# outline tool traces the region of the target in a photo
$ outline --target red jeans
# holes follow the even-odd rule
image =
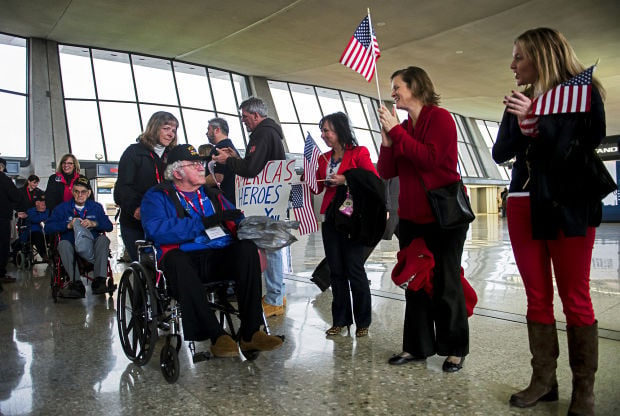
[[[553,306],[553,287],[552,264],[559,294],[568,326],[589,326],[595,322],[594,312],[592,306],[589,283],[591,259],[595,236],[595,227],[588,227],[586,236],[566,237],[561,230],[556,240],[536,240],[532,239],[530,204],[530,198],[526,196],[510,196],[507,202],[508,228],[515,259],[525,287],[527,298],[527,320],[550,325],[555,322]]]

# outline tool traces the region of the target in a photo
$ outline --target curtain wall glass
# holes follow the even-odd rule
[[[59,45],[59,55],[70,148],[77,158],[84,161],[118,161],[125,148],[135,141],[155,111],[169,111],[179,120],[178,143],[191,143],[196,147],[207,142],[205,135],[209,118],[222,117],[228,121],[231,139],[237,148],[244,149],[247,141],[238,111],[238,104],[250,95],[246,76],[203,66],[161,58],[116,51],[102,50],[78,46]]]

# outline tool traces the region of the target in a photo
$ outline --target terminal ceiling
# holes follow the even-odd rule
[[[503,109],[502,97],[514,88],[513,75],[509,68],[514,37],[528,29],[541,26],[554,27],[564,33],[585,65],[601,60],[596,73],[607,90],[606,104],[608,135],[620,133],[620,0],[366,0],[277,0],[261,1],[239,0],[226,1],[212,0],[0,0],[0,32],[27,37],[36,37],[63,43],[126,51],[171,58],[271,79],[326,86],[379,98],[375,80],[368,84],[360,75],[337,62],[344,48],[369,7],[382,55],[377,64],[381,99],[389,99],[390,91],[389,75],[395,70],[411,65],[421,66],[427,70],[442,98],[442,105],[454,113],[489,120],[500,120]]]

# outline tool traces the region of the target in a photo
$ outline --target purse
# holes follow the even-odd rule
[[[344,215],[350,217],[353,213],[353,201],[348,188],[347,189],[346,194],[346,198],[345,199],[339,208],[339,211]]]
[[[457,181],[446,186],[430,190],[427,189],[422,178],[420,178],[428,199],[431,209],[441,228],[446,229],[452,229],[472,222],[475,218],[470,202],[469,198],[466,194],[462,180]]]

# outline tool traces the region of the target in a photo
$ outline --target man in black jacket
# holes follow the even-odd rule
[[[219,164],[225,164],[237,175],[247,178],[252,178],[258,175],[270,160],[285,160],[285,153],[283,143],[283,133],[279,124],[268,116],[266,104],[260,98],[250,97],[241,103],[240,107],[243,121],[251,135],[243,160],[229,148],[218,149],[218,155],[212,157]],[[285,285],[283,279],[282,250],[266,251],[267,267],[264,273],[265,277],[266,294],[263,298],[263,308],[266,317],[285,314]]]
[[[11,226],[11,221],[13,213],[13,206],[21,206],[23,203],[21,195],[18,189],[10,178],[5,174],[6,161],[0,157],[0,198],[3,202],[0,206],[0,292],[1,290],[1,283],[8,283],[15,282],[16,279],[6,274],[6,268],[8,260],[10,244]]]

